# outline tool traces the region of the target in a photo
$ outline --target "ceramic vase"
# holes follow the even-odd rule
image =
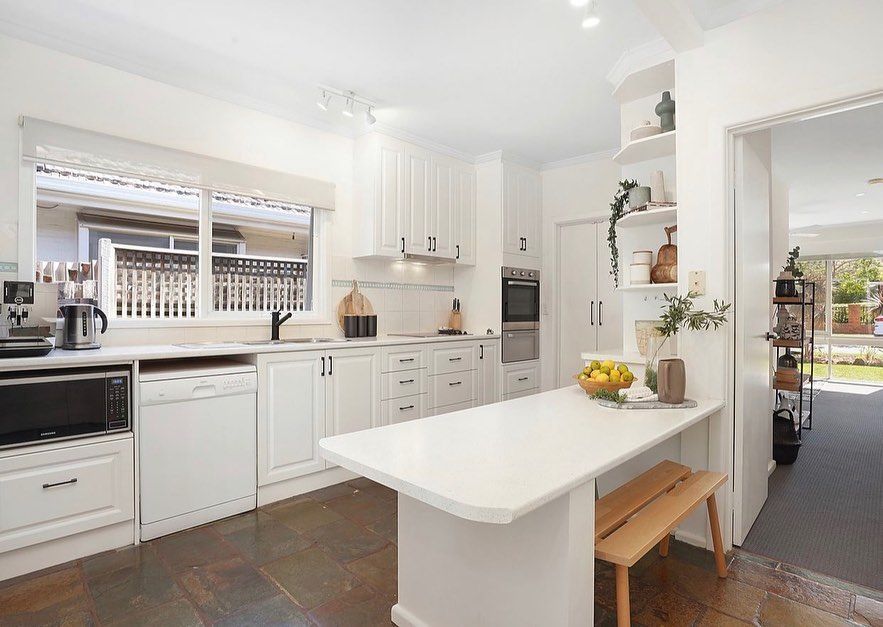
[[[651,202],[665,202],[665,188],[663,171],[657,170],[651,175],[650,192],[650,198]]]
[[[671,131],[675,129],[675,123],[674,119],[675,111],[675,102],[671,97],[670,91],[664,91],[660,102],[655,106],[655,112],[660,118],[660,125],[663,133]]]
[[[678,404],[683,402],[685,397],[685,386],[686,382],[685,371],[685,365],[683,360],[676,358],[659,360],[657,374],[658,395],[661,402],[672,404]]]

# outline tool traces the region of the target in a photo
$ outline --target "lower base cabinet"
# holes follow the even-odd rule
[[[540,363],[537,359],[532,361],[517,362],[503,365],[502,372],[502,395],[504,400],[526,396],[539,392],[540,384]]]
[[[492,339],[477,342],[476,348],[478,355],[477,361],[478,379],[478,386],[476,398],[477,405],[484,405],[500,401],[502,396],[500,357],[500,340]]]
[[[382,406],[382,421],[384,425],[395,424],[421,418],[427,416],[426,400],[427,394],[419,394],[413,396],[383,400],[381,404]]]
[[[10,456],[0,459],[0,553],[5,552],[134,519],[134,461],[133,438],[120,439]]]

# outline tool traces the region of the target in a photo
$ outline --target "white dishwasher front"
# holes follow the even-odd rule
[[[215,359],[209,367],[196,363],[191,369],[177,363],[167,369],[153,368],[140,376],[140,419],[139,423],[141,539],[148,540],[256,508],[256,401],[257,379],[254,366],[235,362],[219,363]]]

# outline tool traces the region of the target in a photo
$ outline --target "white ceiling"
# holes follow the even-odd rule
[[[308,123],[356,134],[363,129],[361,117],[343,128],[339,109],[322,113],[315,105],[318,83],[353,91],[380,104],[375,114],[380,123],[474,156],[503,148],[541,163],[615,148],[619,140],[619,111],[604,77],[624,51],[659,37],[630,0],[600,2],[602,24],[589,32],[580,28],[581,13],[565,0],[279,0],[217,2],[210,0],[42,0],[38,2],[0,0],[0,32],[193,90]]]
[[[708,30],[719,27],[738,20],[751,14],[781,3],[785,0],[688,0],[691,10],[702,28]]]
[[[875,105],[840,113],[779,126],[773,129],[772,150],[774,176],[789,188],[790,222],[791,231],[801,230],[805,233],[819,232],[816,226],[878,222],[883,221],[883,184],[867,185],[869,179],[883,176],[883,105]]]

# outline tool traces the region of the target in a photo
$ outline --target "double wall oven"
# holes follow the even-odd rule
[[[540,273],[536,270],[508,267],[502,267],[502,362],[507,363],[538,359],[539,355],[540,287]]]

